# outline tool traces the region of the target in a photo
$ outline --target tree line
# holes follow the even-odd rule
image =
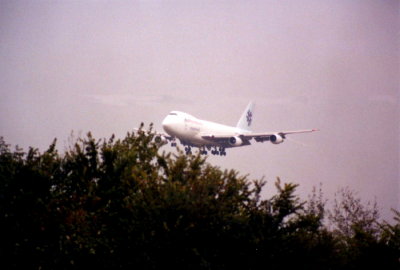
[[[328,210],[321,191],[315,191],[305,200],[296,195],[297,184],[283,182],[278,178],[275,183],[276,193],[269,199],[262,198],[261,193],[265,185],[264,180],[251,180],[234,170],[223,170],[210,164],[200,155],[171,154],[159,151],[160,145],[154,142],[154,132],[142,128],[140,132],[129,133],[122,139],[95,139],[89,132],[85,138],[79,138],[62,154],[58,153],[55,140],[44,153],[32,147],[26,152],[18,148],[13,149],[0,137],[0,247],[1,265],[3,269],[140,269],[290,269],[400,269],[400,212],[393,210],[395,223],[380,221],[376,205],[362,203],[353,191],[346,188],[340,190],[332,208]]]

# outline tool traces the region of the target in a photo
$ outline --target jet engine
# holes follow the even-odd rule
[[[238,146],[242,145],[243,142],[241,138],[236,136],[234,137],[229,138],[229,144],[233,146]]]
[[[161,135],[156,135],[154,138],[154,142],[157,144],[164,144],[168,143],[168,140],[166,139],[167,138]]]
[[[283,142],[284,141],[284,137],[282,135],[278,134],[273,134],[275,135],[270,136],[270,141],[274,144],[279,144]]]

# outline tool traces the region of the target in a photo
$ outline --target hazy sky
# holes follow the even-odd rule
[[[258,143],[248,147],[228,149],[228,157],[210,157],[208,162],[226,168],[234,168],[256,180],[264,176],[268,183],[265,192],[266,197],[274,192],[273,182],[278,175],[284,180],[301,184],[297,193],[306,199],[313,187],[321,184],[326,197],[331,201],[337,188],[349,186],[365,200],[377,200],[385,218],[391,217],[390,207],[400,208],[399,161],[399,92],[400,84],[399,1],[336,0],[326,1],[307,1],[0,1],[0,136],[13,145],[40,147],[43,151],[56,136],[61,150],[66,146],[71,131],[85,133],[90,130],[97,138],[108,137],[112,134],[122,137],[142,122],[153,122],[159,131],[163,117],[171,110],[182,110],[201,118],[234,125],[250,100],[256,101],[254,132],[320,128],[320,133],[295,135],[282,144]]]

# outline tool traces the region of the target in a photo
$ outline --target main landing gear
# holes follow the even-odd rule
[[[208,146],[204,147],[200,147],[200,154],[205,155],[207,155],[208,154],[207,149],[210,150],[212,155],[217,155],[226,156],[226,152],[224,147],[218,147],[220,148],[214,147],[211,151],[211,146]]]
[[[185,149],[186,156],[187,155],[191,155],[192,154],[191,147],[190,146],[186,146]]]
[[[203,155],[207,155],[208,154],[207,150],[203,149],[200,149],[200,154]]]
[[[226,153],[225,148],[221,147],[219,147],[218,151],[216,146],[211,152],[212,155],[217,155],[226,156]]]
[[[211,150],[211,154],[214,155],[226,156],[226,153],[225,148],[221,147],[217,148],[218,147],[213,147],[215,148]],[[212,148],[207,147],[200,147],[199,150],[201,155],[207,155],[208,153],[207,148],[210,150]],[[192,154],[192,150],[191,146],[185,146],[184,150],[185,150],[186,155],[190,155]]]

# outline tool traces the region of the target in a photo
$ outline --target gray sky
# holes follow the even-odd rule
[[[314,1],[26,1],[0,1],[0,135],[13,145],[40,147],[43,151],[57,136],[61,150],[66,146],[71,131],[85,133],[90,130],[97,138],[108,137],[113,133],[122,137],[142,122],[153,123],[159,131],[163,117],[171,110],[182,110],[201,118],[234,125],[250,99],[256,102],[254,131],[273,131],[312,128],[319,128],[322,132],[291,136],[285,143],[278,145],[267,143],[229,150],[227,158],[210,157],[209,162],[224,168],[234,168],[256,180],[264,176],[268,183],[265,192],[266,197],[275,192],[273,183],[278,175],[284,180],[301,184],[297,193],[306,199],[313,187],[321,183],[326,198],[331,200],[337,188],[348,186],[356,191],[365,201],[377,199],[384,219],[391,217],[390,207],[399,209],[399,62],[399,28],[399,1],[336,1]]]

